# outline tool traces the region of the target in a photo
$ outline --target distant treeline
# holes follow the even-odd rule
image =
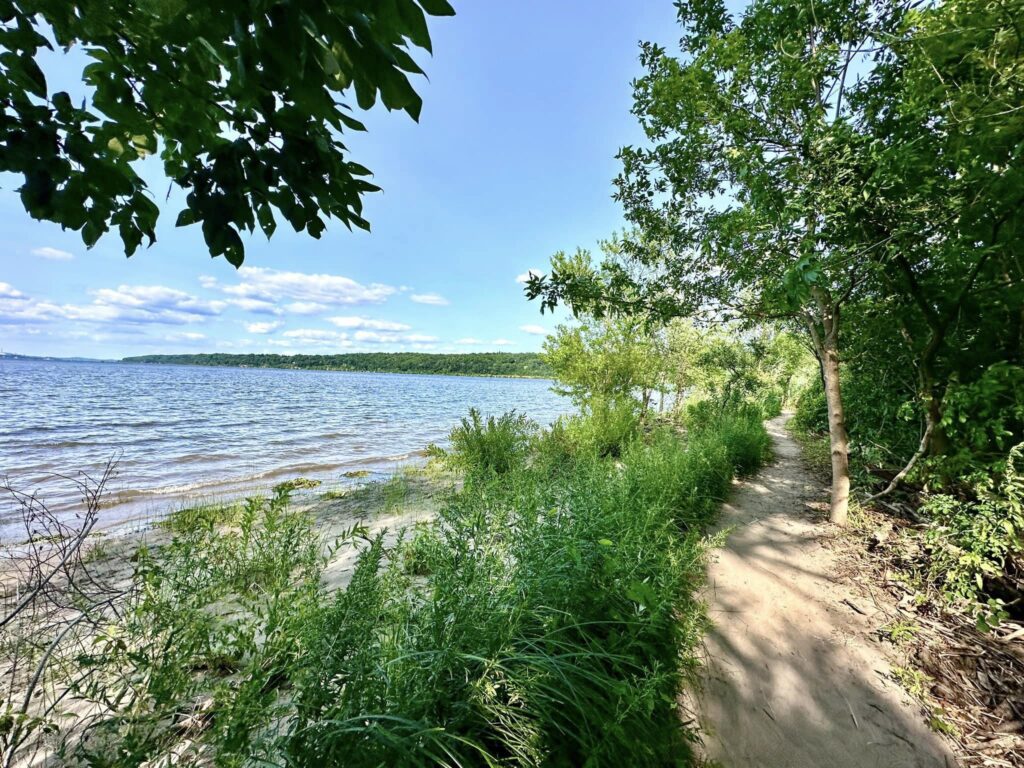
[[[448,354],[412,353],[394,353],[355,353],[331,355],[229,354],[214,353],[205,354],[149,355],[123,358],[123,362],[238,367],[299,369],[428,374],[527,377],[544,378],[550,376],[550,370],[538,353],[486,353]]]

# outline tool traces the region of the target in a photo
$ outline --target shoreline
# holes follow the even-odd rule
[[[99,517],[92,535],[120,538],[142,533],[156,528],[182,511],[237,504],[254,497],[270,497],[276,487],[283,484],[299,483],[291,498],[297,503],[316,507],[325,496],[338,498],[386,483],[395,477],[424,471],[428,461],[426,449],[420,449],[392,463],[388,468],[372,465],[353,465],[352,469],[324,478],[309,474],[271,471],[263,482],[226,481],[208,487],[219,489],[203,493],[199,488],[194,494],[161,494],[157,491],[136,491],[128,488],[104,491],[103,512],[123,511],[124,515]],[[0,520],[0,550],[31,544],[32,540],[24,538],[20,519],[15,512],[9,519]],[[80,503],[52,510],[59,519],[72,519],[79,513]],[[7,531],[18,531],[22,536],[10,537]],[[303,483],[316,483],[306,488]],[[129,496],[124,500],[119,500],[122,495]]]
[[[515,374],[509,374],[405,371],[335,368],[320,368],[296,366],[238,365],[180,362],[146,361],[123,359],[110,361],[96,361],[124,365],[155,366],[247,370],[270,370],[379,375],[393,375],[402,376],[501,379],[541,381],[554,381],[553,376],[538,376]],[[86,362],[54,359],[49,359],[48,362]]]

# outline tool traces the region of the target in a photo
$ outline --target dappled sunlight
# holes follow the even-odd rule
[[[756,481],[743,483],[725,508],[719,526],[732,529],[725,546],[713,556],[708,573],[707,597],[712,626],[705,640],[706,664],[696,702],[708,756],[729,765],[793,766],[799,768],[874,766],[889,768],[947,765],[948,752],[937,736],[928,730],[915,706],[904,703],[904,693],[887,678],[890,668],[879,648],[865,641],[873,617],[858,615],[841,602],[848,591],[840,581],[830,552],[822,545],[829,532],[808,502],[824,493],[801,466],[779,419],[771,423],[778,462],[764,469]]]

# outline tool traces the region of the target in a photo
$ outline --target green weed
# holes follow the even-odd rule
[[[901,645],[913,641],[917,636],[920,631],[920,627],[916,622],[903,620],[896,620],[880,628],[879,633],[896,645]]]
[[[238,767],[257,763],[362,768],[429,765],[471,766],[684,765],[690,761],[690,743],[676,716],[676,692],[697,665],[694,652],[707,623],[695,594],[703,576],[704,525],[711,520],[738,467],[750,470],[764,454],[747,414],[690,432],[684,439],[666,426],[620,443],[618,457],[577,445],[564,425],[542,433],[515,413],[485,421],[471,414],[454,436],[445,460],[464,469],[465,483],[444,493],[436,521],[420,523],[389,552],[380,534],[361,549],[348,587],[328,595],[320,581],[332,548],[319,537],[308,514],[289,506],[287,486],[268,499],[248,499],[244,504],[182,511],[168,527],[173,540],[158,550],[139,552],[137,585],[121,623],[109,629],[82,662],[92,670],[74,694],[107,711],[73,752],[87,765],[116,767],[167,760],[183,739],[182,718],[200,718],[183,760]],[[371,492],[397,507],[410,492],[409,478],[404,472]],[[604,429],[579,420],[577,434]]]

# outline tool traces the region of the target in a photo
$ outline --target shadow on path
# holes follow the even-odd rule
[[[954,766],[955,761],[942,739],[927,727],[918,709],[888,677],[890,667],[879,644],[871,639],[872,617],[858,615],[843,601],[855,595],[837,576],[833,553],[822,544],[829,532],[827,520],[810,505],[827,495],[801,461],[798,445],[784,432],[785,415],[768,423],[776,460],[755,477],[739,484],[732,499],[724,508],[719,527],[733,529],[724,547],[713,554],[708,570],[707,598],[713,627],[706,637],[706,657],[701,688],[694,697],[706,757],[728,768],[763,766],[774,768],[886,768]]]

